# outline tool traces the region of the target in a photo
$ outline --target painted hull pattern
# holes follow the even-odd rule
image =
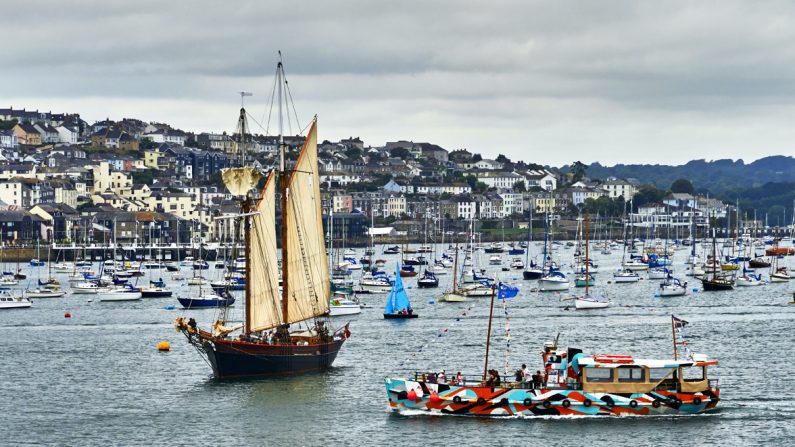
[[[324,370],[331,367],[345,339],[327,343],[306,345],[274,345],[256,344],[234,341],[205,341],[202,345],[212,367],[214,375],[217,379],[225,379],[292,375]]]
[[[587,393],[580,390],[558,389],[531,389],[449,385],[424,383],[400,378],[386,378],[385,383],[390,409],[394,411],[417,410],[440,414],[493,417],[502,416],[587,416],[610,415],[678,415],[698,414],[714,409],[719,401],[720,389],[694,393],[684,393],[672,391],[654,391],[646,393],[621,394]],[[408,399],[408,393],[413,390],[417,397],[413,401]]]

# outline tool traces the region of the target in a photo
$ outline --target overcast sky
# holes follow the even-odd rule
[[[258,120],[266,114],[277,54],[281,50],[299,118],[304,125],[316,113],[319,117],[319,138],[333,140],[357,135],[372,146],[399,139],[434,142],[448,149],[465,148],[493,157],[502,152],[511,158],[559,166],[576,160],[604,163],[682,163],[695,158],[742,158],[747,161],[774,154],[793,154],[795,134],[795,3],[787,1],[516,1],[375,1],[371,0],[309,1],[93,1],[31,0],[3,9],[4,46],[0,74],[0,106],[80,113],[88,121],[129,117],[167,122],[188,131],[234,131],[240,89],[254,92],[246,107]]]

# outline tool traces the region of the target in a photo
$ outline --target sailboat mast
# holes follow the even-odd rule
[[[452,292],[455,293],[457,289],[458,259],[458,244],[456,243],[455,249],[455,253],[453,279],[453,288]]]
[[[585,295],[588,296],[589,286],[589,242],[588,244],[589,218],[588,212],[586,209],[585,214]]]
[[[288,222],[287,196],[289,192],[288,189],[288,175],[286,167],[286,157],[283,130],[283,85],[284,81],[283,76],[283,66],[281,60],[277,65],[278,105],[279,137],[280,165],[280,179],[282,222],[281,237],[282,261],[282,320],[285,324],[289,324],[289,303],[288,299],[289,295],[289,277],[287,231],[286,226]]]
[[[489,316],[487,334],[486,347],[483,378],[483,381],[486,381],[488,370],[488,363],[490,344],[490,340],[492,324],[493,312],[493,308],[496,291],[497,283],[496,284],[496,277],[495,280],[492,284],[492,291]]]
[[[252,281],[250,280],[251,276],[251,248],[250,225],[250,217],[247,216],[243,218],[244,220],[244,225],[245,229],[244,234],[245,239],[244,243],[245,265],[245,276],[246,280],[245,293],[245,309],[244,313],[245,317],[245,334],[249,335],[251,331],[251,293]],[[251,198],[247,197],[244,202],[243,211],[245,215],[251,211]],[[199,288],[201,291],[201,286]]]

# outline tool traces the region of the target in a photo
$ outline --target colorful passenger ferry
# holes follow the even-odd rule
[[[432,413],[471,416],[585,416],[608,415],[668,415],[699,414],[715,409],[721,399],[717,379],[708,379],[708,370],[719,363],[700,354],[691,354],[688,359],[652,360],[623,355],[602,355],[586,356],[577,348],[558,349],[555,342],[546,342],[543,354],[544,368],[536,381],[485,381],[485,375],[476,378],[457,376],[440,384],[435,374],[416,373],[410,378],[386,377],[385,382],[390,409],[394,411],[420,410]]]

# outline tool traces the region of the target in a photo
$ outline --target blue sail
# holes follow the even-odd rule
[[[396,269],[396,277],[394,285],[387,300],[387,301],[384,313],[393,313],[403,311],[411,308],[408,297],[404,288],[400,274],[400,266],[398,262]]]
[[[384,314],[391,314],[395,312],[394,301],[394,296],[398,281],[400,283],[402,289],[402,281],[400,277],[400,263],[396,263],[396,279],[392,289],[386,301],[385,309],[384,310]]]

